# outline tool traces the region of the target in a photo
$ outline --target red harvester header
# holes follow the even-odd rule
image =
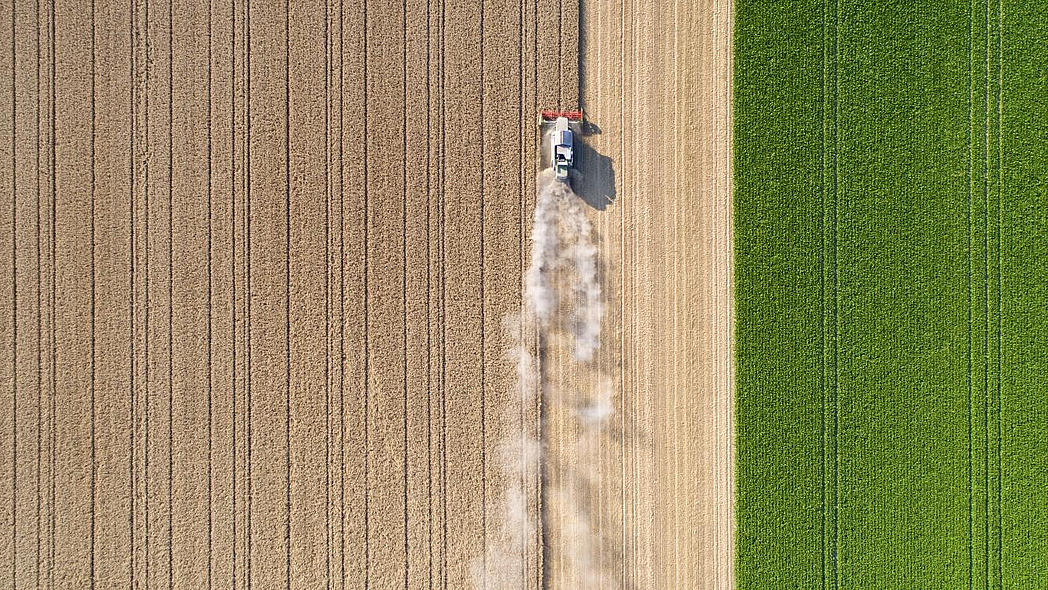
[[[583,111],[568,111],[548,110],[544,110],[540,112],[543,120],[554,120],[560,117],[564,117],[572,121],[581,121],[583,117]]]

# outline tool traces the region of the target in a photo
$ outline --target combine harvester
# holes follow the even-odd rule
[[[552,133],[550,139],[550,164],[554,171],[555,179],[568,184],[570,171],[574,166],[574,159],[573,128],[577,128],[581,122],[583,117],[582,111],[565,111],[543,110],[541,114],[543,128],[552,124]]]

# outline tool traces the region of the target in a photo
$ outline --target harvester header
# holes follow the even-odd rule
[[[583,112],[580,110],[571,111],[549,110],[541,110],[541,116],[544,121],[554,121],[559,118],[565,118],[573,122],[581,122],[583,118]]]

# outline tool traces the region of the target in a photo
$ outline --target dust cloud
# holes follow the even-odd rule
[[[537,586],[542,588],[617,589],[620,585],[615,573],[605,570],[599,556],[600,540],[592,525],[588,499],[598,474],[602,431],[615,412],[615,392],[612,380],[603,374],[594,359],[600,348],[604,302],[599,276],[599,251],[582,202],[567,183],[556,181],[549,170],[540,174],[531,237],[530,263],[526,271],[522,311],[504,320],[511,347],[507,352],[508,360],[516,365],[516,389],[504,416],[507,438],[500,443],[499,463],[508,484],[501,494],[495,531],[482,558],[478,558],[473,567],[476,588],[488,590],[522,590]],[[560,442],[561,451],[572,459],[551,461],[547,427],[553,416],[572,423],[573,439]],[[582,377],[569,387],[555,385],[546,378],[547,364],[559,345],[570,352],[558,355],[558,362]],[[543,426],[531,431],[520,421],[520,408],[534,407],[540,403]]]

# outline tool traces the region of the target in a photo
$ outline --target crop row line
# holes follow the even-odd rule
[[[969,5],[969,118],[968,269],[968,435],[969,565],[968,588],[1003,588],[1002,497],[1002,410],[1001,399],[1002,317],[1002,208],[1001,204],[1003,63],[1003,10],[1000,0],[978,3],[973,0]],[[976,87],[976,75],[983,76],[981,88]],[[977,274],[982,274],[982,290],[976,283]],[[975,145],[981,131],[983,141]],[[977,17],[983,26],[976,30]]]
[[[839,111],[838,107],[839,91],[838,59],[839,55],[839,0],[824,1],[822,9],[822,57],[821,100],[822,120],[821,171],[821,229],[822,249],[820,258],[821,340],[820,352],[822,517],[821,526],[822,588],[839,588],[839,469],[838,436],[839,414],[838,391],[838,247],[837,243],[838,203],[838,167],[837,148]]]

